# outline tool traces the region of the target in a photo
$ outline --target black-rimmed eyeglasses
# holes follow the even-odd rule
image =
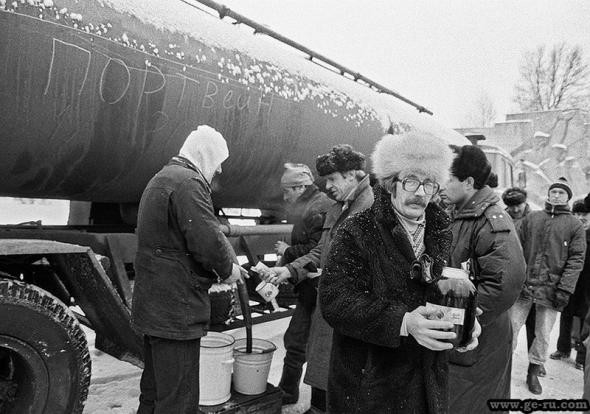
[[[395,180],[400,181],[404,190],[409,192],[413,192],[417,191],[420,186],[422,186],[425,194],[430,195],[436,194],[440,190],[440,185],[436,182],[432,180],[428,179],[421,181],[416,177],[412,176],[408,176],[401,180]]]

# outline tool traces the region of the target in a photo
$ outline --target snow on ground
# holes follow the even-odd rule
[[[130,364],[120,361],[93,348],[94,336],[92,331],[86,329],[92,357],[92,380],[84,414],[135,414],[138,404],[140,369]],[[545,392],[540,397],[529,393],[525,383],[528,364],[526,353],[525,329],[522,329],[519,336],[519,344],[513,359],[512,398],[527,399],[574,399],[581,398],[583,386],[583,372],[575,369],[573,360],[561,361],[548,360],[546,364],[547,376],[540,379]],[[271,341],[277,345],[269,376],[269,383],[277,384],[280,378],[283,358],[285,354],[282,340],[282,336],[288,324],[288,318],[253,326],[253,336]],[[310,387],[302,383],[299,404],[283,407],[283,414],[301,414],[309,407]],[[555,350],[559,326],[557,322],[553,330],[550,343],[550,353]],[[237,338],[245,337],[245,329],[227,331]]]

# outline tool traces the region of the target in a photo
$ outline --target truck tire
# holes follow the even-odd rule
[[[36,286],[9,279],[0,279],[0,414],[43,413],[59,414],[82,413],[90,382],[91,362],[85,335],[73,313],[60,301],[54,296]]]

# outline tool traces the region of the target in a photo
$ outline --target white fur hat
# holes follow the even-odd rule
[[[447,180],[452,159],[452,153],[447,143],[443,140],[429,133],[420,131],[411,131],[400,135],[385,135],[376,145],[372,156],[373,172],[379,180],[398,175],[402,172],[419,171],[428,175],[440,183]]]

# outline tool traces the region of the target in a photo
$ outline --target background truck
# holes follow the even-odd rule
[[[349,143],[368,156],[383,133],[399,133],[412,129],[428,131],[457,146],[469,143],[460,134],[436,124],[426,109],[384,87],[213,2],[122,0],[0,0],[0,196],[72,199],[68,226],[46,226],[39,224],[0,226],[0,413],[81,413],[86,399],[91,369],[86,340],[80,322],[96,331],[96,348],[121,359],[141,365],[141,339],[131,330],[130,314],[137,205],[146,182],[175,154],[188,134],[200,124],[208,124],[220,131],[229,143],[230,157],[223,165],[224,172],[213,191],[215,208],[255,208],[263,212],[256,226],[236,227],[219,217],[238,254],[246,254],[251,262],[267,250],[268,242],[287,235],[290,228],[272,223],[282,206],[279,179],[285,162],[303,162],[315,167],[315,157],[339,143]]]

